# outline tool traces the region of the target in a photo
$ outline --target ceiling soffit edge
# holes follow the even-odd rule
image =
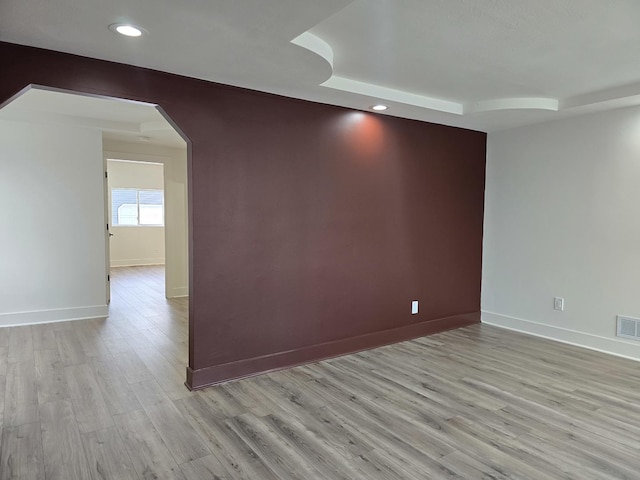
[[[292,40],[291,43],[308,50],[326,61],[332,72],[329,78],[319,84],[320,86],[386,101],[409,105],[440,112],[462,116],[490,112],[513,110],[533,110],[558,111],[582,108],[597,104],[603,106],[609,103],[613,106],[619,106],[624,99],[636,100],[640,93],[640,83],[632,84],[596,92],[592,92],[563,99],[547,97],[515,97],[488,99],[475,102],[462,103],[402,90],[344,77],[336,75],[334,68],[334,51],[330,44],[318,36],[307,31]]]

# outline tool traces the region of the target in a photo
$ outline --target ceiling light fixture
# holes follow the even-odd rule
[[[370,107],[372,110],[377,111],[384,111],[388,109],[388,106],[380,104],[378,104]]]
[[[144,30],[142,28],[129,24],[110,24],[109,28],[112,32],[131,37],[138,37],[142,35]]]

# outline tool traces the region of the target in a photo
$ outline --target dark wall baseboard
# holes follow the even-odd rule
[[[193,391],[225,382],[266,373],[277,370],[348,354],[437,333],[474,324],[480,323],[480,311],[471,313],[442,318],[359,336],[283,352],[257,357],[195,370],[187,368],[187,387]]]

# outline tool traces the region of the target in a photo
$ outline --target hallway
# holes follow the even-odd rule
[[[184,383],[185,370],[188,362],[188,297],[165,299],[164,266],[144,266],[142,267],[120,267],[111,269],[111,303],[109,308],[110,314],[107,322],[95,322],[110,332],[119,332],[129,346],[135,349],[156,349],[164,359],[177,369],[182,379],[180,383]]]

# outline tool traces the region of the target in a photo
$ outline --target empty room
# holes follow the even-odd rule
[[[6,0],[0,6],[0,197],[4,214],[0,244],[0,479],[74,480],[389,479],[640,479],[640,62],[640,3],[623,0],[496,0],[248,0],[101,2]]]

